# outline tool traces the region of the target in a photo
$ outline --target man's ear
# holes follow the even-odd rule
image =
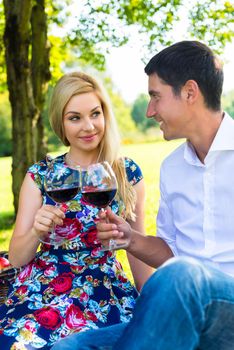
[[[186,101],[188,102],[186,103],[192,104],[196,101],[200,93],[200,90],[196,81],[194,80],[188,80],[184,85],[181,90],[181,95],[185,102]]]

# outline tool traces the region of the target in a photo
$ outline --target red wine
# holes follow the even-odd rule
[[[116,189],[112,189],[112,190],[103,191],[93,192],[87,192],[83,193],[83,196],[86,201],[98,207],[105,207],[110,204],[110,203],[113,199],[115,196],[117,190]]]
[[[56,202],[61,203],[66,202],[74,198],[79,191],[81,189],[78,187],[72,187],[74,188],[61,189],[57,190],[47,191],[48,196],[54,200]]]

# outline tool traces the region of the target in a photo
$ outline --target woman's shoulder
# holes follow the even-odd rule
[[[46,156],[46,157],[38,161],[33,164],[28,168],[28,172],[39,173],[37,172],[43,171],[43,172],[53,163],[64,163],[64,156],[66,155],[62,154],[64,155],[60,155],[54,158],[50,157],[51,156]]]
[[[123,156],[126,171],[127,177],[129,182],[133,185],[134,185],[140,181],[143,177],[143,175],[140,166],[132,159],[126,156],[124,158]]]
[[[39,172],[40,169],[43,169],[47,167],[46,163],[46,159],[41,159],[43,160],[38,161],[30,166],[29,166],[28,170],[29,174],[30,172],[35,173]]]
[[[41,189],[44,175],[45,175],[45,173],[52,162],[59,163],[63,163],[64,161],[64,155],[61,155],[55,158],[48,157],[48,156],[43,159],[38,161],[33,164],[28,168],[27,172],[40,189]]]

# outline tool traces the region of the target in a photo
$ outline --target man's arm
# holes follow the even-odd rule
[[[170,258],[173,257],[173,253],[167,244],[163,239],[157,237],[151,236],[144,236],[131,228],[130,224],[120,217],[115,214],[109,209],[105,212],[100,212],[100,220],[97,224],[98,236],[103,245],[107,246],[110,239],[117,239],[124,242],[129,241],[128,245],[125,249],[137,258],[149,265],[155,268],[159,267],[163,263]]]
[[[167,244],[164,240],[158,237],[152,236],[143,236],[136,232],[137,231],[132,230],[130,244],[126,250],[133,255],[145,263],[152,267],[156,268],[163,264],[165,261],[174,256],[171,250]]]

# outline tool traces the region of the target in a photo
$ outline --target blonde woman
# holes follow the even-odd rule
[[[0,341],[4,349],[15,349],[23,345],[25,349],[50,349],[55,342],[73,333],[129,321],[138,292],[151,273],[150,268],[129,254],[128,258],[137,290],[126,277],[114,251],[103,252],[96,236],[96,227],[95,223],[100,208],[87,204],[79,192],[72,201],[66,203],[66,216],[61,207],[56,207],[45,191],[43,186],[45,173],[48,165],[45,159],[30,167],[25,177],[20,194],[19,208],[14,232],[10,243],[9,256],[11,263],[15,266],[25,266],[11,288],[6,304],[0,308],[0,324],[1,330]],[[82,167],[105,160],[110,163],[116,175],[118,183],[118,193],[111,205],[113,211],[127,219],[137,231],[144,232],[144,183],[140,169],[132,159],[119,157],[119,139],[115,119],[112,113],[108,99],[101,85],[93,78],[87,74],[75,72],[64,75],[55,86],[50,107],[50,119],[52,127],[59,138],[69,149],[67,153],[57,157],[54,161],[65,169],[78,165]],[[69,232],[62,245],[56,247],[50,244],[41,244],[39,240],[45,240],[53,225],[58,231]]]

